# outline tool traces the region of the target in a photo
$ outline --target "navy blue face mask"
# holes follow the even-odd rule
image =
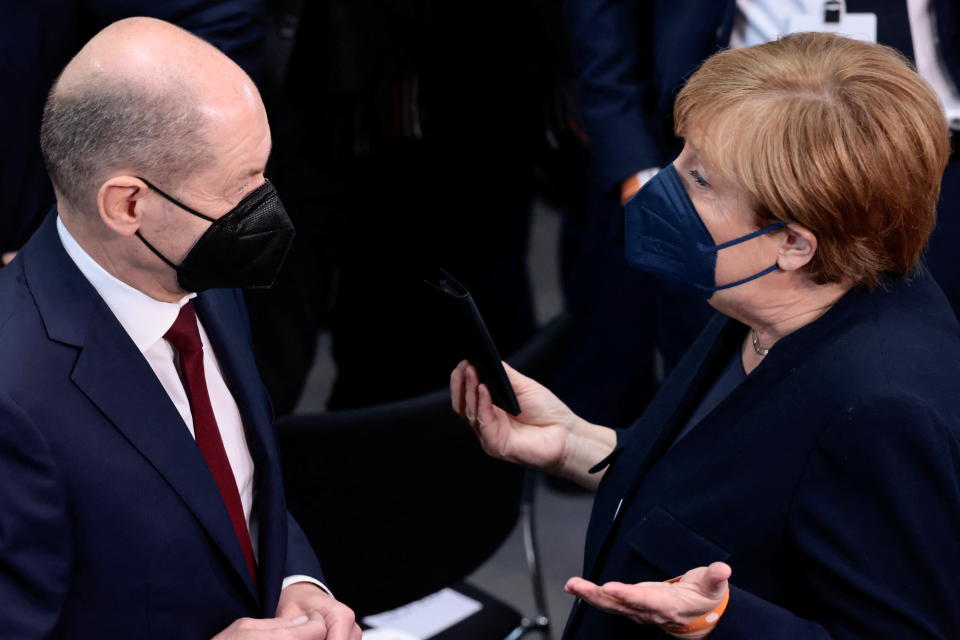
[[[625,206],[625,244],[627,261],[633,266],[661,277],[667,278],[692,287],[708,299],[716,291],[738,286],[779,269],[777,263],[760,272],[732,283],[717,285],[715,279],[717,252],[786,226],[785,222],[778,222],[741,237],[716,245],[690,199],[676,170],[672,164],[659,171]]]

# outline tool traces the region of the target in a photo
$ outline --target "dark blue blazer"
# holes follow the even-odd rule
[[[664,166],[679,153],[679,144],[673,134],[672,113],[674,99],[683,84],[707,57],[728,46],[735,15],[735,0],[565,0],[574,62],[578,69],[578,96],[595,164],[604,190],[614,189],[623,179],[642,169]],[[878,40],[913,58],[905,0],[846,0],[849,12],[871,11],[878,14]],[[933,0],[939,37],[938,47],[954,80],[960,86],[960,0]]]
[[[256,469],[254,514],[259,525],[259,584],[255,590],[225,508],[199,449],[151,368],[101,298],[72,262],[61,245],[51,214],[14,262],[0,273],[0,494],[0,634],[6,640],[58,637],[74,639],[139,638],[208,639],[239,617],[274,616],[283,577],[304,573],[322,579],[315,555],[286,509],[269,399],[255,369],[245,311],[239,291],[215,290],[200,294],[194,302],[242,415]]]
[[[170,21],[207,40],[222,50],[255,77],[260,70],[264,33],[262,0],[7,0],[0,3],[0,70],[4,84],[0,106],[0,140],[4,141],[0,157],[0,251],[18,250],[37,228],[54,202],[53,192],[43,164],[39,143],[42,112],[46,97],[54,81],[65,65],[98,30],[119,19],[134,16],[150,16]]]
[[[662,581],[716,560],[733,566],[731,602],[710,640],[960,639],[960,327],[941,290],[923,271],[908,281],[892,280],[874,292],[852,290],[821,318],[782,339],[739,387],[664,454],[706,388],[746,335],[746,326],[718,315],[666,381],[642,417],[618,442],[597,495],[587,536],[584,575],[593,581]],[[564,636],[568,640],[659,638],[658,631],[578,602]]]

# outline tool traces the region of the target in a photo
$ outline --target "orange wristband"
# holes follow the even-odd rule
[[[715,626],[725,611],[729,601],[730,591],[728,589],[724,596],[722,601],[713,609],[689,623],[684,625],[674,624],[667,624],[659,625],[661,629],[669,633],[682,636],[703,631]],[[672,583],[680,581],[682,577],[677,577],[665,582]]]

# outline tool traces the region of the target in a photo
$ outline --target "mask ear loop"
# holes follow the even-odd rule
[[[145,178],[138,176],[136,177],[143,182],[151,189],[176,206],[191,214],[215,224],[217,220],[199,212],[182,203],[158,188]],[[178,273],[183,270],[181,266],[172,262],[150,243],[144,238],[139,229],[134,233],[143,243],[147,248],[166,264]]]
[[[706,292],[713,292],[730,288],[741,285],[759,278],[779,269],[779,264],[775,264],[753,275],[732,283],[710,287],[705,287],[701,285],[695,285],[697,289]]]
[[[185,211],[210,222],[215,223],[217,219],[208,216],[195,210],[172,197],[161,190],[144,178],[138,176],[139,179],[145,183],[149,188],[157,193],[167,200]]]
[[[787,222],[779,221],[746,235],[718,245],[709,246],[697,242],[697,246],[700,251],[705,253],[714,252],[736,245],[787,226]]]
[[[698,248],[701,252],[710,253],[714,253],[718,251],[747,241],[765,234],[787,226],[787,222],[779,221],[768,226],[746,235],[718,245],[712,246],[708,246],[698,243]],[[759,278],[779,269],[779,265],[775,263],[771,266],[753,275],[734,282],[722,285],[709,287],[705,287],[701,285],[694,285],[699,290],[705,292],[713,292],[738,286]]]
[[[175,264],[165,257],[162,253],[146,240],[138,229],[135,234],[151,252],[152,252],[165,263],[179,273],[180,269],[180,266]]]
[[[134,233],[143,243],[147,248],[166,264],[178,274],[184,274],[191,275],[191,270],[185,268],[181,265],[178,265],[172,262],[150,243],[145,238],[139,230]]]

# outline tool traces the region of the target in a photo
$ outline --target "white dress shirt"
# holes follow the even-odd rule
[[[947,71],[937,48],[938,36],[936,28],[936,19],[931,0],[906,0],[909,18],[909,24],[917,71],[932,87],[943,105],[950,128],[956,131],[960,130],[960,92]],[[824,0],[736,0],[737,9],[730,41],[730,48],[740,48],[769,42],[789,32],[790,17],[797,15],[810,15],[824,11]]]
[[[188,397],[175,363],[175,352],[171,344],[163,338],[178,316],[182,306],[195,297],[196,293],[190,293],[177,302],[163,302],[153,298],[119,280],[100,266],[75,240],[58,217],[57,232],[66,252],[84,276],[98,292],[152,369],[183,420],[188,431],[195,439],[193,419]],[[254,464],[250,453],[240,411],[228,387],[205,330],[198,316],[198,325],[203,351],[203,363],[207,390],[226,453],[236,481],[255,556],[258,552],[258,529],[256,519],[251,516],[255,493],[254,478]],[[302,581],[314,583],[329,592],[323,584],[308,576],[288,576],[283,582],[283,587]]]

